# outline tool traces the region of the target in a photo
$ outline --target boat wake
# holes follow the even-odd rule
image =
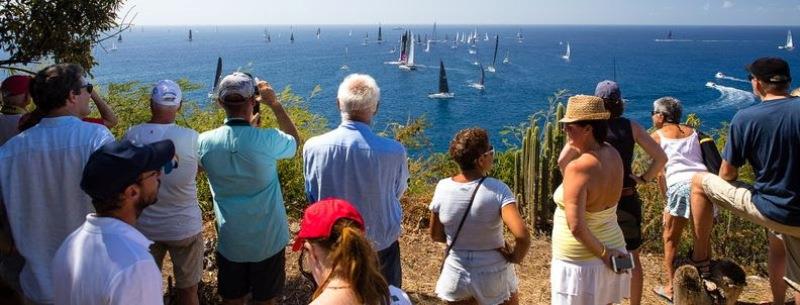
[[[720,79],[722,79],[734,81],[746,83],[751,83],[747,80],[738,78],[726,75],[721,72],[717,72],[715,75],[715,78]]]
[[[695,40],[687,39],[654,39],[655,42],[691,42]]]
[[[731,107],[731,106],[737,109],[743,108],[752,104],[756,101],[755,97],[752,93],[732,87],[723,86],[712,82],[707,82],[705,87],[718,90],[721,94],[717,99],[703,108],[712,109],[717,109]]]

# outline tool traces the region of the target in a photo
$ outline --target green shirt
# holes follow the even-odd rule
[[[236,262],[259,262],[276,254],[287,245],[289,237],[287,217],[277,172],[277,160],[293,157],[297,147],[295,138],[274,128],[265,129],[252,127],[242,119],[226,119],[225,124],[219,128],[202,133],[199,137],[198,153],[201,165],[206,171],[214,201],[214,208],[218,229],[218,240],[217,251],[227,259]]]

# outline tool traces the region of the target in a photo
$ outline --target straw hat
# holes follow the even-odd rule
[[[610,113],[605,109],[603,99],[595,96],[581,95],[577,95],[569,98],[564,117],[558,122],[566,123],[589,120],[606,120],[610,118]]]

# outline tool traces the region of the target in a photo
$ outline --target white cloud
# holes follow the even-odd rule
[[[727,1],[723,1],[722,8],[726,9],[730,8],[734,6],[734,3],[731,1],[725,0]]]

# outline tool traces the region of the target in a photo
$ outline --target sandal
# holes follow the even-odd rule
[[[669,304],[673,304],[673,302],[671,294],[667,294],[664,288],[666,288],[663,286],[659,286],[652,289],[653,292],[659,297],[665,301]]]
[[[688,259],[691,263],[698,271],[702,280],[707,291],[717,291],[717,284],[710,280],[712,277],[710,259],[703,260],[699,261],[695,261],[692,259]]]

